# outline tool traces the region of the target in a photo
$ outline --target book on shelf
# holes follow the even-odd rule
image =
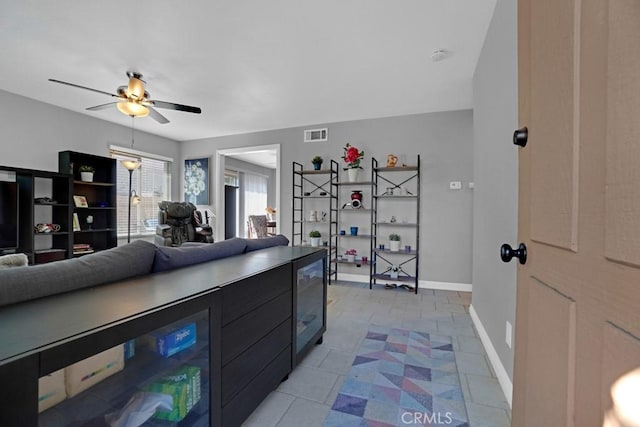
[[[74,255],[87,254],[92,253],[95,251],[91,248],[87,249],[74,249],[73,252]]]
[[[94,250],[90,244],[84,243],[75,243],[77,244],[73,244],[73,254],[76,255],[92,253],[94,252]]]
[[[73,231],[79,231],[81,230],[79,221],[78,214],[77,213],[73,213]]]

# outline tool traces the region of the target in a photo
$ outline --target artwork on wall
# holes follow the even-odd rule
[[[197,159],[185,160],[184,185],[185,201],[192,203],[195,205],[209,205],[209,158]]]

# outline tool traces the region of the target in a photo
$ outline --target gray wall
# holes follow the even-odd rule
[[[505,344],[505,327],[507,320],[515,327],[516,281],[516,262],[505,264],[499,260],[499,248],[502,242],[517,246],[518,150],[511,143],[512,134],[518,123],[517,84],[517,18],[516,1],[498,0],[495,11],[474,76],[474,172],[475,186],[473,214],[473,288],[472,303],[509,377],[513,379],[513,350]]]
[[[0,139],[0,165],[52,171],[58,171],[58,151],[69,150],[104,156],[108,156],[108,145],[131,146],[131,128],[122,126],[20,96],[4,91],[0,91],[0,128],[2,132]],[[180,188],[181,180],[174,177],[180,177],[180,147],[176,141],[142,132],[136,131],[134,149],[174,159],[172,194],[174,198],[183,196]]]
[[[415,163],[415,155],[420,153],[422,162],[422,186],[421,251],[420,279],[424,280],[463,283],[471,283],[472,220],[472,194],[467,185],[473,175],[472,139],[473,135],[473,118],[471,110],[467,110],[323,124],[312,124],[302,127],[182,142],[182,155],[186,158],[203,155],[215,156],[216,150],[241,147],[277,144],[281,144],[281,204],[278,216],[282,226],[281,232],[290,237],[291,231],[291,207],[292,193],[291,170],[293,161],[304,163],[306,168],[311,168],[311,158],[315,155],[321,155],[327,163],[330,159],[342,162],[343,146],[348,142],[365,151],[364,172],[368,176],[371,172],[371,155],[384,163],[388,154],[393,153],[408,163]],[[303,129],[329,127],[329,141],[325,143],[303,143]],[[463,181],[463,190],[449,190],[449,181]]]
[[[422,157],[422,215],[420,280],[460,283],[471,283],[472,221],[472,195],[466,184],[473,179],[472,141],[473,131],[472,111],[466,110],[324,124],[313,124],[308,126],[178,143],[172,140],[136,131],[134,149],[174,158],[172,194],[174,200],[182,200],[182,172],[184,159],[211,155],[211,173],[215,165],[215,153],[217,149],[276,144],[281,144],[281,204],[278,216],[284,234],[290,235],[291,219],[291,165],[294,160],[311,167],[310,160],[315,154],[341,161],[342,148],[347,141],[365,151],[364,174],[370,174],[371,155],[383,162],[387,154],[394,153],[407,163],[414,163],[416,153]],[[0,91],[0,122],[3,132],[0,144],[0,164],[33,169],[57,170],[57,152],[64,150],[71,150],[107,156],[109,145],[130,146],[132,132],[129,128],[2,91]],[[303,144],[303,129],[329,127],[329,143]],[[463,190],[449,191],[449,181],[463,181]]]

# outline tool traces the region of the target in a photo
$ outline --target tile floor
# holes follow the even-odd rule
[[[471,301],[471,293],[420,289],[418,295],[400,289],[388,290],[380,286],[371,291],[365,283],[337,282],[328,287],[327,329],[323,344],[316,347],[278,388],[272,392],[245,422],[244,427],[279,427],[322,426],[358,350],[365,337],[370,324],[382,325],[451,336],[468,416],[471,427],[501,427],[510,425],[510,410],[468,314],[468,307]]]

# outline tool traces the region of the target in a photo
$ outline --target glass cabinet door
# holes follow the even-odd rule
[[[39,426],[111,426],[115,427],[136,426],[208,426],[210,417],[210,393],[209,316],[207,309],[194,314],[123,343],[40,378],[39,383]]]
[[[322,328],[324,320],[323,318],[324,312],[324,261],[322,258],[298,269],[297,274],[297,318],[296,329],[297,333],[296,348],[298,354]]]

